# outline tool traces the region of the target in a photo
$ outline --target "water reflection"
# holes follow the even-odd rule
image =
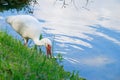
[[[120,70],[119,72],[120,64],[120,57],[119,59],[120,53],[119,55],[120,49],[120,26],[119,28],[120,23],[119,16],[119,12],[116,8],[112,8],[113,3],[118,6],[118,0],[110,0],[111,3],[107,4],[106,4],[108,0],[105,1],[103,0],[102,1],[96,0],[95,5],[93,5],[93,10],[87,11],[86,10],[78,11],[72,7],[68,8],[64,8],[64,9],[57,6],[57,3],[54,7],[53,2],[55,1],[45,0],[40,0],[38,4],[42,3],[40,7],[39,6],[35,6],[33,14],[36,18],[38,18],[41,23],[41,26],[43,26],[43,37],[48,37],[52,40],[54,40],[54,46],[53,44],[54,50],[54,55],[60,53],[62,54],[64,59],[62,64],[66,70],[71,71],[76,70],[80,71],[80,75],[83,77],[87,78],[87,80],[119,80],[120,78]],[[22,41],[21,37],[15,32],[13,30],[10,26],[3,21],[0,21],[0,27],[4,28],[1,25],[5,24],[7,31],[10,34]],[[5,17],[12,14],[12,15],[21,14],[26,14],[23,9],[18,14],[16,10],[14,13],[10,11],[5,11],[7,12],[0,13],[0,16],[4,16]],[[113,12],[114,9],[114,14]]]
[[[10,11],[11,9],[11,12],[14,11],[12,12],[17,11],[18,12],[24,10],[23,12],[32,13],[33,13],[33,9],[34,11],[33,7],[37,4],[38,4],[36,0],[0,0],[0,12],[3,12],[9,10]]]

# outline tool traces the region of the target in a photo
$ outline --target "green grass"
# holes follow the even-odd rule
[[[79,77],[78,73],[72,72],[74,73],[67,72],[64,70],[62,66],[61,66],[57,63],[55,58],[49,59],[45,57],[47,56],[40,54],[38,54],[37,51],[26,47],[21,44],[21,42],[13,38],[4,32],[0,32],[0,80],[86,80],[84,79]]]

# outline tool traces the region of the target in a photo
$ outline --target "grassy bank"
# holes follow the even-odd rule
[[[58,64],[54,58],[53,59],[49,59],[44,56],[45,55],[39,54],[35,51],[37,50],[32,50],[22,45],[21,42],[15,39],[14,39],[10,36],[3,32],[0,32],[0,80],[86,80],[84,79],[79,77],[78,74],[76,74],[64,71],[63,67]]]

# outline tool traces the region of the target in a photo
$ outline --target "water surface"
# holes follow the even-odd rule
[[[58,53],[62,54],[64,59],[62,65],[64,65],[65,70],[69,71],[78,70],[80,75],[80,76],[84,77],[88,80],[120,80],[120,70],[119,72],[120,64],[120,57],[119,59],[120,53],[120,14],[119,8],[120,6],[120,1],[118,0],[90,0],[90,1],[87,6],[85,6],[85,2],[78,0],[75,1],[76,6],[75,6],[67,0],[67,2],[70,4],[64,8],[60,7],[62,6],[60,1],[55,2],[55,0],[38,0],[39,4],[34,7],[33,15],[41,22],[41,26],[43,26],[43,35],[44,37],[48,37],[52,40],[54,40],[54,45],[53,43],[54,51],[53,49],[54,55],[57,55]],[[21,9],[21,12],[16,12],[6,11],[2,13],[0,13],[0,16],[4,16],[5,17],[9,15],[23,14],[27,14],[23,12]],[[21,37],[13,31],[11,27],[7,24],[4,25],[6,25],[5,29],[7,28],[8,32],[12,35],[14,34],[14,36],[21,39]],[[2,25],[6,22],[2,21],[1,22],[0,26],[2,27]]]

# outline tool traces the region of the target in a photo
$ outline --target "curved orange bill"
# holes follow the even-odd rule
[[[51,55],[49,56],[52,57],[51,47],[52,46],[48,44],[46,48],[47,52],[47,56]]]

